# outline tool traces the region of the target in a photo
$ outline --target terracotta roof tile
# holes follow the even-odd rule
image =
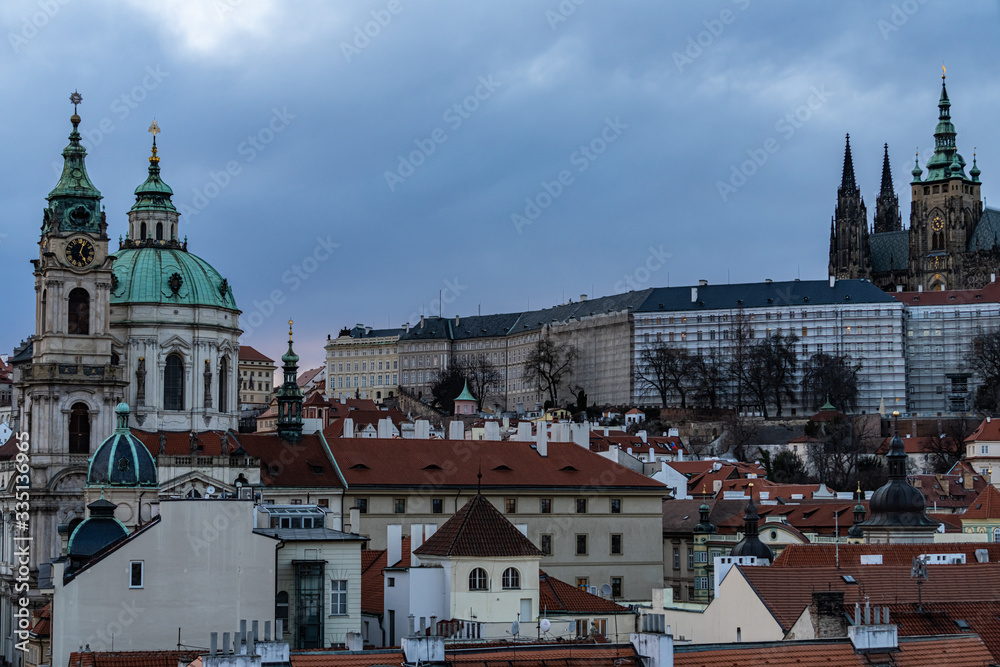
[[[446,649],[446,662],[450,665],[461,665],[465,667],[494,667],[515,664],[519,667],[588,667],[614,664],[623,667],[637,667],[641,664],[631,645],[600,644],[576,642],[559,642],[537,645],[519,644],[515,647],[508,643],[496,644],[480,644],[473,647],[456,648],[450,643]],[[292,667],[368,667],[376,665],[400,665],[405,659],[400,651],[367,651],[360,653],[322,651],[293,651],[290,656]]]
[[[384,650],[380,651],[366,651],[362,653],[319,651],[295,651],[291,652],[290,659],[292,667],[369,667],[377,665],[389,665],[398,666],[404,662],[404,656],[402,652],[397,650]]]
[[[989,519],[1000,519],[1000,494],[992,484],[988,484],[980,495],[970,504],[969,509],[960,517],[964,520]]]
[[[300,374],[297,379],[297,383],[299,387],[303,387],[310,383],[320,372],[324,370],[324,367],[318,367],[316,368],[307,370]]]
[[[842,566],[860,566],[862,555],[882,555],[883,565],[911,566],[913,558],[922,554],[934,554],[963,553],[966,557],[966,564],[976,563],[975,551],[979,549],[986,549],[991,563],[1000,562],[1000,543],[928,543],[924,544],[839,544],[839,561]],[[771,566],[772,568],[793,567],[835,567],[837,561],[838,545],[828,544],[793,544],[787,545]]]
[[[413,552],[416,556],[468,557],[510,557],[541,556],[542,552],[482,495],[477,494],[451,517],[435,533]]]
[[[944,635],[970,632],[979,635],[993,656],[995,662],[1000,664],[1000,601],[970,602],[963,601],[946,603],[924,603],[920,612],[916,603],[890,606],[890,618],[898,627],[900,636],[923,635]],[[957,621],[964,621],[968,630],[960,627]]]
[[[589,489],[594,492],[604,488],[630,488],[666,493],[666,487],[661,483],[614,463],[575,444],[554,442],[548,444],[548,456],[541,457],[530,442],[490,441],[338,438],[327,440],[349,486],[357,488],[413,487],[431,484],[439,488],[477,488],[477,470],[481,462],[483,488],[499,488],[520,487]]]
[[[629,609],[610,600],[593,595],[579,587],[574,586],[548,575],[544,571],[539,571],[539,607],[553,613],[583,614],[588,613],[599,613],[621,614],[630,613]]]
[[[199,651],[131,651],[109,652],[88,652],[72,652],[69,659],[69,666],[74,667],[178,667],[179,662],[187,664],[199,657]]]
[[[251,346],[241,345],[239,353],[239,361],[255,361],[268,362],[273,364],[274,360],[268,357]]]
[[[737,643],[722,645],[679,645],[675,646],[674,667],[743,667],[751,665],[766,667],[835,667],[868,666],[878,664],[890,664],[900,667],[926,667],[930,665],[947,665],[951,667],[984,667],[993,661],[989,651],[979,637],[972,635],[941,637],[900,637],[899,651],[883,654],[870,652],[866,654],[856,653],[848,638],[823,640],[756,643]]]
[[[160,432],[151,432],[132,428],[131,433],[142,442],[155,458],[159,453],[160,433],[165,437],[165,454],[169,456],[222,456],[221,446],[222,436],[227,432],[219,431],[202,431],[196,433],[197,443],[201,449],[192,455],[191,448],[191,433],[166,431]],[[226,456],[234,453],[238,448],[235,438],[240,436],[228,431],[229,441]]]
[[[266,486],[279,487],[323,488],[339,489],[343,487],[335,466],[329,459],[320,436],[313,434],[304,435],[299,443],[291,443],[281,439],[277,433],[235,434],[235,436],[248,454],[259,459],[261,463],[261,479]]]
[[[982,421],[976,431],[966,438],[965,442],[970,442],[985,441],[989,442],[1000,441],[1000,420],[995,420],[991,418],[987,418]]]

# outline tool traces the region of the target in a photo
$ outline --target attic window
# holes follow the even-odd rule
[[[430,464],[421,469],[426,470],[442,470],[442,469],[439,465],[435,464]]]
[[[351,465],[351,469],[364,470],[370,470],[371,468],[363,463],[358,463],[352,466]]]
[[[281,468],[280,465],[270,465],[269,468],[269,473],[273,475],[275,475],[279,473]]]
[[[960,619],[955,619],[955,623],[958,628],[963,631],[970,631],[971,629],[969,625],[966,620]]]
[[[843,579],[845,583],[851,584],[855,584],[857,583],[853,576],[849,575],[842,575],[842,579]]]
[[[575,472],[579,470],[575,468],[575,467],[571,465],[567,465],[560,469],[560,471],[564,471]]]
[[[309,463],[309,469],[315,474],[322,474],[325,468],[321,465],[319,465]]]
[[[506,465],[504,464],[500,464],[492,469],[492,470],[497,471],[512,471],[512,469]]]

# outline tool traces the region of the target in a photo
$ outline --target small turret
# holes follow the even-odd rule
[[[297,363],[300,357],[293,351],[293,344],[292,329],[293,321],[289,319],[289,340],[288,351],[282,356],[284,381],[277,393],[278,413],[277,428],[280,438],[290,442],[299,442],[302,438],[302,406],[303,394],[297,383]]]

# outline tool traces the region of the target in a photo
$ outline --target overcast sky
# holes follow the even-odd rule
[[[905,220],[909,214],[908,180],[917,148],[924,163],[932,150],[942,63],[946,65],[959,149],[969,163],[977,145],[985,197],[992,199],[1000,168],[995,123],[1000,99],[996,2],[781,3],[744,0],[681,3],[574,0],[483,2],[302,2],[254,0],[5,0],[0,6],[4,178],[0,179],[0,250],[6,310],[0,344],[5,352],[32,332],[34,300],[32,267],[46,195],[56,182],[69,129],[70,92],[79,89],[90,176],[103,195],[114,249],[147,168],[150,121],[158,120],[162,177],[173,189],[190,249],[228,277],[243,315],[244,342],[278,359],[290,317],[296,319],[296,349],[306,366],[320,365],[323,341],[345,325],[398,326],[438,312],[439,294],[445,316],[514,311],[653,286],[826,277],[829,229],[842,165],[845,133],[851,134],[858,179],[872,216],[886,141]]]

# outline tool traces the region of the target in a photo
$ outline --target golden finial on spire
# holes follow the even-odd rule
[[[862,491],[860,483],[860,479],[858,482],[857,488],[857,492],[860,494]]]
[[[152,155],[149,159],[150,162],[158,162],[156,142],[156,135],[161,132],[161,130],[154,117],[154,119],[152,123],[148,130],[153,136]]]
[[[945,65],[942,65],[942,79],[945,79],[946,75],[946,69]]]
[[[289,328],[289,341],[292,342],[292,330],[293,320],[289,318],[288,322]]]

